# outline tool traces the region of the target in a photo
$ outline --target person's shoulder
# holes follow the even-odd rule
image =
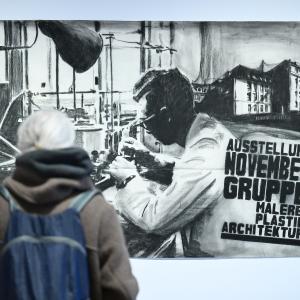
[[[87,206],[87,208],[96,210],[104,213],[113,209],[112,205],[109,203],[107,201],[104,197],[101,191],[99,190],[93,197]]]
[[[196,117],[194,121],[194,124],[201,127],[206,127],[215,126],[218,122],[213,116],[209,115],[206,113],[197,113]]]
[[[9,203],[7,199],[3,197],[1,193],[0,196],[0,216],[4,214],[7,214],[9,211]]]
[[[1,209],[3,207],[8,207],[8,205],[9,205],[7,200],[0,194],[0,205]]]
[[[219,129],[220,125],[219,122],[213,117],[205,113],[198,113],[188,133],[186,141],[187,145],[196,144],[201,142],[204,140],[215,140],[217,134],[218,135],[219,135],[220,127]]]
[[[104,219],[107,219],[108,216],[111,216],[115,214],[115,208],[108,202],[100,191],[95,195],[93,197],[82,211],[81,214],[85,222],[91,223],[98,222]]]
[[[9,219],[10,212],[9,207],[8,201],[5,199],[0,195],[0,239],[1,241],[4,237]]]
[[[92,244],[96,243],[95,239],[98,235],[98,231],[100,230],[102,224],[113,218],[116,214],[112,205],[106,201],[103,195],[100,193],[96,194],[82,210],[80,214],[83,226],[86,231],[86,236],[88,243]]]
[[[199,133],[203,132],[204,129],[215,129],[218,123],[217,120],[213,117],[205,113],[198,113],[195,118],[192,124],[188,134],[191,138],[196,135],[199,135]]]

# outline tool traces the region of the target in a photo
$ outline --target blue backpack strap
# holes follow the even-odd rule
[[[7,188],[6,188],[2,185],[0,185],[0,195],[9,203],[10,209],[11,212],[17,209],[21,209],[20,207],[13,198],[11,194]]]
[[[85,192],[81,193],[72,200],[69,206],[69,208],[71,208],[79,212],[83,209],[88,202],[93,199],[96,194],[100,194],[100,191],[96,189],[92,190],[89,190]]]

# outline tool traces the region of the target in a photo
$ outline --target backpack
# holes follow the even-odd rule
[[[75,197],[67,209],[60,213],[45,215],[30,214],[22,210],[7,189],[2,186],[0,189],[0,194],[9,202],[10,210],[10,218],[4,239],[4,244],[0,256],[0,299],[11,300],[85,300],[90,299],[89,290],[89,279],[87,255],[84,232],[81,224],[79,211],[100,191],[94,190],[90,190],[82,193]]]

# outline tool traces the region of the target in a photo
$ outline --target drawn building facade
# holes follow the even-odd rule
[[[283,114],[291,112],[300,112],[300,65],[297,63],[290,60],[284,60],[268,72],[272,79],[272,105],[274,113],[279,113]]]
[[[300,66],[299,64],[290,62],[289,74],[290,88],[290,111],[300,111]]]
[[[256,114],[271,113],[271,81],[268,75],[253,69],[250,69],[243,66],[238,66],[232,71],[233,83],[233,115]]]
[[[202,111],[225,117],[228,116],[233,116],[270,113],[272,111],[271,106],[271,95],[272,83],[270,75],[255,69],[248,68],[241,65],[239,65],[227,73],[221,78],[212,83],[211,86],[203,100],[199,105],[196,105],[198,111]]]
[[[223,77],[213,82],[200,102],[197,102],[195,97],[195,105],[198,112],[205,112],[223,118],[239,116],[270,114],[283,115],[285,114],[296,113],[300,111],[300,64],[289,60],[285,60],[270,70],[265,72],[261,69],[253,69],[240,65],[225,73]]]

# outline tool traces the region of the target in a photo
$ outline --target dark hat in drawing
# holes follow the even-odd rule
[[[174,111],[183,112],[192,108],[193,108],[193,91],[192,86],[188,78],[184,75],[181,72],[177,67],[173,69],[165,70],[158,69],[158,70],[153,69],[146,72],[135,85],[133,91],[134,96],[134,100],[138,102],[145,94],[148,102],[150,99],[160,106],[166,105],[170,110]]]

